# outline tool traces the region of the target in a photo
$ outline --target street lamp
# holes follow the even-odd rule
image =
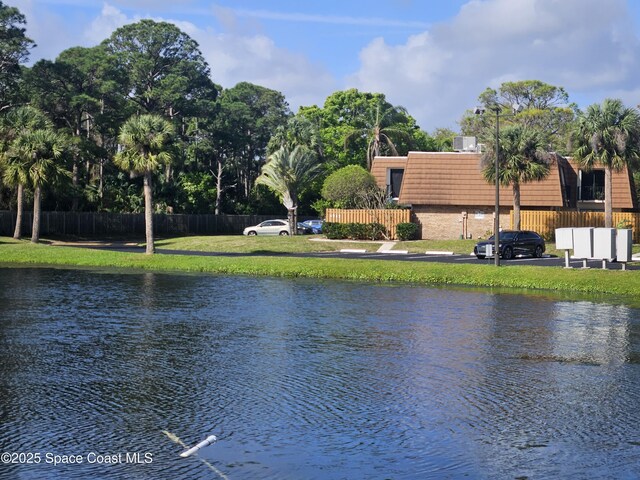
[[[514,116],[524,108],[519,104],[512,104],[512,113],[501,113],[502,107],[497,104],[488,108],[495,113],[496,120],[495,147],[495,153],[496,157],[495,162],[495,202],[494,225],[494,256],[495,266],[500,267],[500,244],[499,237],[500,227],[499,212],[500,208],[499,201],[500,184],[499,179],[499,152],[500,148],[499,139],[499,122],[500,118]],[[479,107],[474,108],[474,114],[479,115],[483,115],[485,112],[485,108]]]

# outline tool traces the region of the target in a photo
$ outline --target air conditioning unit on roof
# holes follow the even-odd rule
[[[453,147],[454,151],[461,152],[477,152],[477,140],[475,136],[454,136]]]

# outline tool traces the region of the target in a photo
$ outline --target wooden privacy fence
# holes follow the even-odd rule
[[[385,226],[391,239],[397,239],[396,228],[399,223],[406,223],[410,222],[411,211],[407,209],[326,209],[325,222],[344,223],[379,223]]]
[[[144,214],[96,212],[42,212],[40,225],[41,235],[68,235],[86,237],[111,236],[123,236],[130,235],[143,237],[145,233],[145,225]],[[268,219],[279,218],[286,218],[282,215],[218,215],[196,214],[154,214],[154,233],[162,235],[227,234],[240,234],[245,227],[254,225]],[[11,236],[15,228],[16,212],[0,211],[0,235]],[[23,212],[22,233],[25,237],[31,236],[32,218],[32,212]]]
[[[546,238],[553,238],[556,228],[583,227],[604,227],[604,212],[586,212],[564,211],[537,211],[521,210],[521,228],[524,230],[532,230],[537,232]],[[640,243],[640,213],[613,212],[613,227],[615,227],[620,223],[625,221],[630,224],[633,231],[633,243]],[[511,228],[513,228],[513,210],[511,213]]]

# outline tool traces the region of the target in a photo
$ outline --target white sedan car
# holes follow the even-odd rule
[[[289,225],[288,221],[284,220],[266,220],[255,226],[251,226],[244,229],[243,235],[255,236],[256,235],[278,235],[285,236],[289,235]]]

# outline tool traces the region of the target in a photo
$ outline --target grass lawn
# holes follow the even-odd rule
[[[427,285],[452,285],[562,292],[569,294],[587,294],[589,299],[597,299],[627,303],[636,302],[640,292],[640,271],[630,271],[565,269],[557,267],[515,266],[499,268],[486,264],[445,264],[441,263],[333,258],[301,258],[258,256],[237,257],[170,255],[150,255],[80,248],[50,246],[46,244],[33,245],[29,242],[0,237],[0,266],[52,266],[94,268],[115,268],[140,271],[195,272],[218,274],[263,275],[278,277],[296,277],[336,279],[381,282],[396,282]],[[256,248],[261,239],[252,238],[243,240],[250,243],[235,248]],[[269,239],[275,243],[282,240],[304,243],[309,237],[286,239],[277,238]],[[177,248],[182,244],[178,240],[171,248]]]
[[[219,236],[196,236],[178,237],[156,240],[156,247],[166,249],[211,252],[250,253],[297,253],[338,251],[342,249],[365,249],[369,252],[375,251],[381,246],[380,242],[341,242],[328,241],[320,235],[266,236],[223,235]]]

